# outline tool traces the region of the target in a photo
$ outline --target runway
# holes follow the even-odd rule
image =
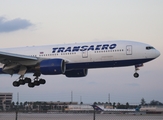
[[[16,120],[93,120],[93,114],[56,114],[52,113],[54,114],[42,113],[44,114],[40,113],[36,114],[37,113],[19,113],[18,115],[18,119]],[[163,114],[157,115],[131,115],[115,114],[96,114],[95,120],[163,120]],[[15,120],[15,113],[0,113],[0,120]]]

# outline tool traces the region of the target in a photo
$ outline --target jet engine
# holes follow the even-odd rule
[[[39,67],[41,74],[47,75],[51,75],[64,74],[66,70],[66,68],[65,61],[62,59],[47,59],[49,60],[44,60],[40,62],[40,67],[39,65],[40,69]]]

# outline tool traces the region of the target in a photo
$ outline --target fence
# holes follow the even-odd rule
[[[0,115],[0,120],[157,120],[163,120],[163,114],[156,114],[158,115],[153,114],[147,115],[149,114],[101,114],[96,112],[92,113],[62,113],[64,112],[56,113],[18,113],[18,114],[11,112],[13,113],[5,113],[1,112]]]

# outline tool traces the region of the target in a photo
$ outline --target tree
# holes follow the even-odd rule
[[[96,103],[98,102],[94,102],[94,105],[98,104]]]
[[[109,105],[111,106],[112,104],[110,101]]]
[[[116,106],[117,109],[119,109],[121,105],[119,102],[118,102]]]
[[[28,101],[24,102],[24,106],[25,106],[29,103],[27,102]]]
[[[12,102],[10,106],[10,109],[13,110],[14,110],[15,106],[15,102]]]
[[[98,105],[101,105],[101,102],[98,102]]]
[[[117,105],[118,106],[122,105],[118,102]]]
[[[126,105],[126,109],[130,108],[129,107],[129,103],[127,101]]]
[[[158,101],[152,100],[150,103],[150,105],[162,105],[162,103]]]
[[[47,103],[45,102],[43,102],[43,110],[46,111],[47,109]]]
[[[22,102],[20,102],[20,109],[23,109],[24,107]]]
[[[146,103],[145,99],[143,97],[141,100],[141,105],[145,105]]]
[[[19,102],[17,100],[16,105],[19,105]]]
[[[34,102],[33,105],[33,109],[37,109],[38,108],[37,103],[38,102]]]
[[[116,106],[116,103],[114,101],[113,106],[113,110]]]

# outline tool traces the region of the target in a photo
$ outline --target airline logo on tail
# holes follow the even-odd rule
[[[93,110],[100,111],[104,111],[104,110],[96,105],[90,105],[95,109]]]

